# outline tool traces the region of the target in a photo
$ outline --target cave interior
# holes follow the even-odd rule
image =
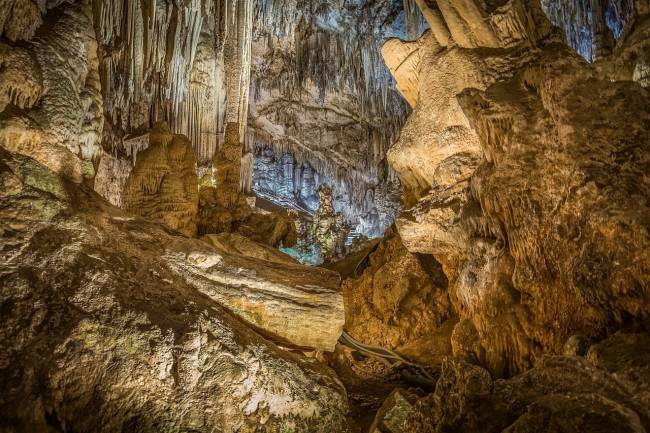
[[[650,0],[0,0],[0,433],[303,433],[515,433],[650,432]]]

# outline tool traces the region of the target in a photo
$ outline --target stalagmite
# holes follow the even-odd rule
[[[126,210],[154,221],[158,221],[188,236],[194,236],[197,230],[196,219],[198,203],[198,184],[195,169],[196,160],[190,143],[186,136],[173,135],[166,124],[158,124],[147,134],[148,142],[146,150],[142,151],[125,184],[122,196],[122,207]]]

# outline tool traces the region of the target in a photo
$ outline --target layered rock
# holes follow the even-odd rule
[[[234,315],[196,289],[202,284],[188,284],[189,279],[230,278],[229,282],[204,284],[212,290],[230,290],[241,298],[249,282],[258,281],[269,296],[282,286],[262,282],[279,271],[244,257],[219,252],[201,241],[184,238],[162,227],[131,216],[105,203],[93,192],[64,181],[44,167],[24,157],[12,157],[0,149],[0,203],[5,211],[0,214],[0,241],[1,245],[0,302],[3,312],[0,340],[5,349],[0,357],[0,408],[2,429],[13,431],[43,431],[70,429],[81,432],[144,431],[259,431],[260,426],[269,432],[328,432],[345,430],[346,401],[344,392],[329,370],[281,350],[242,324]],[[311,305],[320,304],[319,312],[327,311],[318,300],[327,290],[314,280],[301,299]],[[300,313],[295,307],[282,328],[290,329]],[[300,270],[294,266],[282,280],[285,288]],[[315,320],[294,329],[303,332],[314,329]]]

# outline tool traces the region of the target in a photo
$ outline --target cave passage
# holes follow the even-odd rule
[[[650,423],[650,3],[639,0],[0,0],[0,433],[217,433],[518,433],[649,432]]]

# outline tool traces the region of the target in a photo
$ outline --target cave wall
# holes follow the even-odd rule
[[[592,61],[611,53],[617,41],[621,39],[634,20],[636,12],[633,0],[586,0],[574,1],[552,0],[543,0],[540,4],[552,23],[563,30],[568,44],[587,60]]]
[[[252,189],[257,196],[265,198],[281,206],[300,210],[312,216],[316,213],[320,205],[318,195],[319,189],[324,186],[332,188],[334,210],[344,216],[352,232],[352,237],[363,236],[370,238],[381,237],[386,229],[392,225],[400,210],[401,190],[397,177],[391,172],[386,175],[384,180],[375,186],[359,189],[354,187],[354,183],[363,181],[356,178],[349,179],[345,177],[338,179],[329,178],[312,167],[308,161],[298,161],[290,151],[277,156],[271,148],[261,148],[255,152]]]
[[[450,283],[449,294],[460,319],[451,336],[454,355],[486,366],[493,374],[509,376],[530,368],[545,353],[560,353],[569,336],[596,339],[630,323],[640,322],[648,318],[647,242],[648,188],[641,179],[647,170],[649,96],[643,80],[633,81],[633,70],[647,58],[647,20],[641,15],[635,27],[613,54],[593,67],[565,45],[563,33],[551,27],[544,13],[532,3],[512,1],[504,8],[483,11],[493,24],[488,38],[479,27],[473,38],[448,44],[434,31],[423,36],[417,44],[389,40],[384,50],[389,66],[405,56],[414,60],[394,69],[399,88],[417,95],[414,109],[389,157],[414,203],[396,221],[400,236],[410,252],[432,254],[442,264]],[[446,19],[447,37],[454,37],[454,21],[461,15],[463,22],[472,22],[470,11],[458,7],[453,14],[439,0],[436,12]],[[621,62],[630,62],[627,68],[617,69]]]

